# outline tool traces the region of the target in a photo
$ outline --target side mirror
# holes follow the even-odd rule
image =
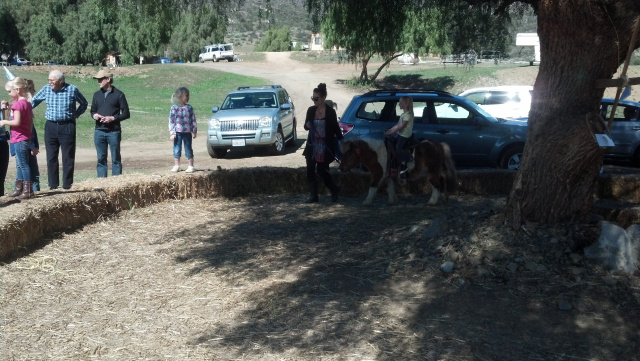
[[[212,106],[212,113],[216,113],[219,109],[219,108],[218,106],[214,106],[213,108]]]
[[[290,110],[291,108],[291,104],[289,103],[285,103],[280,106],[280,108],[283,110]]]

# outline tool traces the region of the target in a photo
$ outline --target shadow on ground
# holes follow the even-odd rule
[[[401,360],[506,360],[633,359],[639,355],[640,333],[637,323],[640,307],[638,294],[624,277],[619,281],[603,282],[604,272],[583,260],[572,261],[564,239],[558,235],[544,232],[532,237],[496,226],[495,220],[503,205],[503,198],[485,197],[463,203],[453,198],[446,207],[425,207],[426,197],[403,199],[400,206],[388,207],[379,199],[374,208],[362,208],[361,199],[344,198],[337,204],[324,203],[307,205],[283,196],[244,199],[239,208],[227,210],[236,219],[228,229],[215,221],[219,210],[211,210],[213,216],[198,227],[167,235],[167,239],[207,239],[197,245],[186,242],[175,256],[176,263],[192,266],[190,273],[211,272],[235,286],[242,285],[250,302],[241,318],[231,325],[198,331],[191,344],[214,349],[221,347],[237,350],[238,355],[255,353],[255,349],[284,354],[293,349],[311,358],[327,355],[349,359]],[[456,272],[444,273],[439,267],[447,260],[454,262]],[[282,276],[280,282],[264,282],[275,274]],[[262,281],[270,286],[255,286]]]

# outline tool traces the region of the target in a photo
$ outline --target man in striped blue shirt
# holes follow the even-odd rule
[[[58,153],[62,151],[62,166],[63,170],[62,185],[64,189],[70,189],[73,181],[76,146],[76,119],[85,112],[89,103],[75,86],[65,82],[64,74],[58,70],[52,70],[48,77],[48,83],[33,98],[31,103],[34,108],[44,101],[47,106],[45,114],[46,122],[44,132],[44,140],[46,152],[49,189],[55,189],[59,187],[59,170]]]

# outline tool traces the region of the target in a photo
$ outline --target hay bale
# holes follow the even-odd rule
[[[59,233],[73,230],[119,212],[147,206],[156,203],[175,199],[249,196],[253,194],[306,193],[308,189],[305,168],[287,168],[260,167],[198,172],[193,174],[179,173],[166,176],[137,174],[99,179],[91,179],[74,185],[73,191],[39,191],[36,199],[18,203],[4,196],[0,201],[0,260],[6,260],[23,249],[32,247],[39,240],[54,237]],[[484,169],[458,171],[459,192],[477,194],[509,194],[516,172],[501,170]],[[640,200],[640,176],[621,175],[601,177],[598,181],[597,196],[601,198],[623,197]],[[332,170],[332,175],[341,188],[343,195],[364,196],[369,189],[370,175],[364,172],[339,173]],[[430,184],[424,179],[400,190],[404,194],[427,194],[431,192]],[[640,218],[640,211],[616,212],[623,224],[634,223]],[[319,179],[320,191],[328,193]],[[382,187],[379,192],[386,192],[386,187]]]

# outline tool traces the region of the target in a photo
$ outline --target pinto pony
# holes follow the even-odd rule
[[[426,140],[417,144],[414,148],[414,160],[408,163],[408,181],[414,181],[426,177],[432,187],[432,193],[428,205],[436,205],[439,200],[440,193],[444,193],[445,201],[449,192],[455,190],[457,183],[457,174],[449,146],[445,143],[440,143]],[[342,143],[341,148],[343,156],[339,169],[343,172],[348,171],[360,164],[367,168],[371,175],[371,180],[368,194],[363,204],[371,205],[380,186],[387,180],[387,191],[390,205],[397,202],[397,196],[395,191],[396,179],[389,177],[389,171],[387,167],[387,150],[383,140],[373,139],[346,141]]]

